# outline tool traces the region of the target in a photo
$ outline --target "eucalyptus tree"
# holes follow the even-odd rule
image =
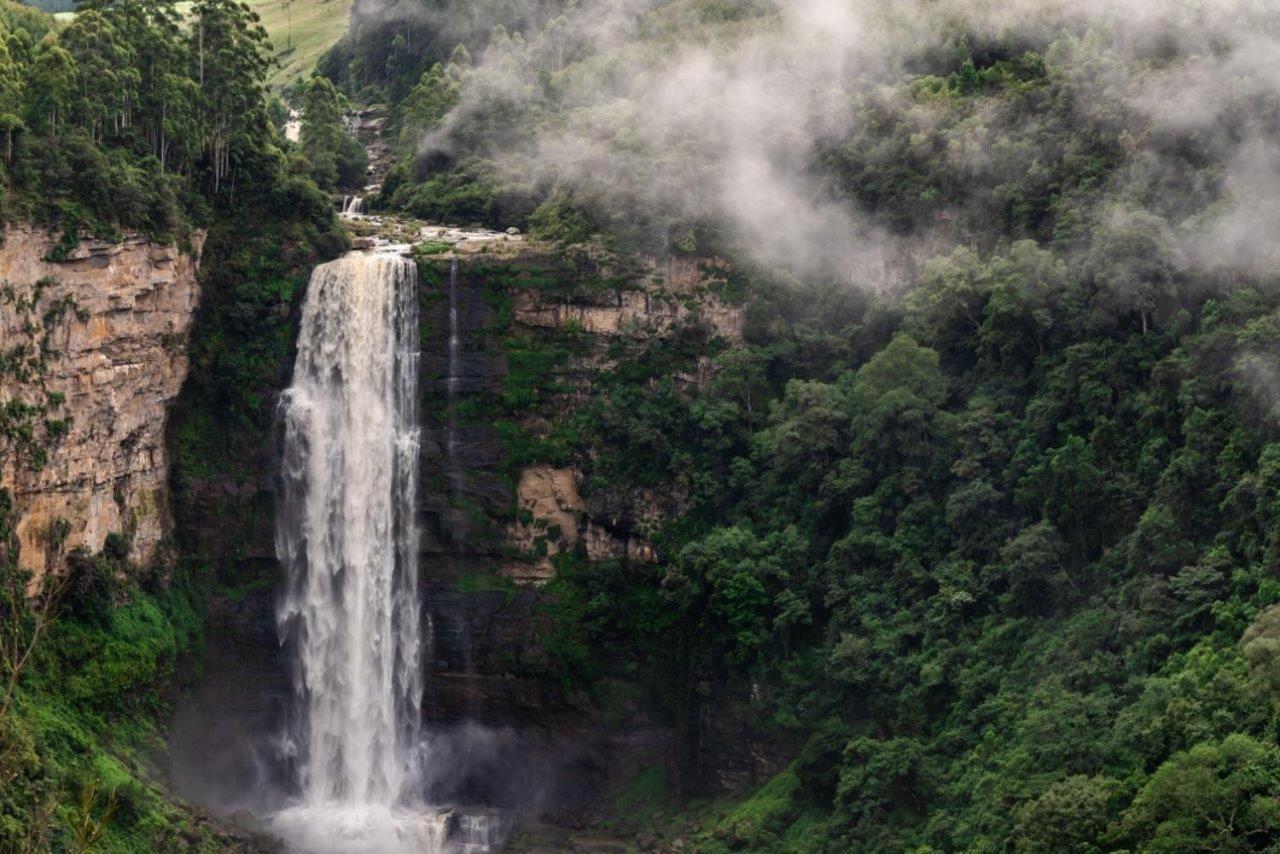
[[[27,80],[28,86],[27,110],[30,126],[55,139],[59,136],[66,120],[66,107],[76,83],[75,63],[70,53],[54,39],[46,38],[37,48]]]
[[[312,176],[323,186],[333,186],[338,180],[338,166],[337,159],[342,146],[344,132],[342,122],[345,99],[330,80],[317,74],[312,76],[307,86],[302,114],[299,138],[302,152],[311,165]]]
[[[0,29],[0,130],[5,134],[5,151],[4,162],[7,167],[12,161],[14,135],[22,130],[24,126],[21,117],[25,91],[25,83],[21,68],[11,55],[3,31]]]
[[[235,156],[238,146],[251,147],[265,142],[271,133],[265,102],[265,79],[270,66],[268,57],[269,41],[257,15],[248,5],[234,0],[199,0],[190,11],[191,31],[189,36],[194,77],[200,96],[195,111],[212,193],[217,194],[226,180],[234,177]]]

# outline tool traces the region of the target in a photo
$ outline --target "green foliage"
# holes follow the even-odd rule
[[[564,193],[556,193],[541,202],[529,216],[528,221],[530,235],[536,238],[567,245],[585,242],[592,236],[594,229],[587,215],[574,207]]]
[[[213,849],[212,839],[204,832],[193,834],[189,819],[164,793],[164,782],[150,769],[164,742],[154,722],[167,709],[178,666],[199,651],[202,605],[185,577],[171,578],[166,586],[144,589],[136,584],[137,569],[127,564],[117,536],[100,555],[73,555],[65,597],[33,647],[33,656],[19,675],[13,702],[0,707],[0,842],[5,850],[98,850],[120,852],[183,846]],[[0,572],[6,591],[16,573],[25,582],[14,562],[18,553],[9,541],[10,516],[0,512]],[[37,604],[6,598],[0,607],[4,620],[37,620]]]
[[[437,62],[425,73],[400,105],[400,130],[399,145],[402,151],[411,151],[416,148],[424,134],[438,127],[448,113],[459,102],[461,81],[465,68],[453,63],[446,67]]]
[[[670,710],[690,702],[679,686],[750,682],[759,693],[751,710],[776,727],[813,733],[765,818],[737,823],[698,845],[785,851],[793,831],[809,850],[1244,850],[1276,833],[1269,799],[1280,696],[1274,623],[1277,512],[1274,405],[1224,352],[1270,352],[1275,300],[1247,289],[1202,303],[1176,290],[1175,306],[1112,307],[1096,265],[1134,262],[1126,240],[1073,255],[1018,240],[985,254],[963,250],[925,265],[922,284],[896,316],[867,303],[845,316],[828,311],[819,284],[781,293],[754,286],[747,315],[764,302],[775,323],[715,358],[721,372],[699,386],[671,380],[711,347],[691,329],[617,341],[582,405],[558,420],[575,426],[567,449],[589,496],[621,529],[656,543],[660,567],[567,564],[553,583],[553,651],[577,681],[630,678]],[[653,522],[654,496],[667,496],[680,510]],[[655,625],[669,648],[654,649]],[[1098,211],[1109,229],[1116,213]]]
[[[667,777],[667,768],[663,765],[655,765],[638,772],[614,798],[613,809],[627,816],[629,820],[642,824],[647,824],[652,820],[655,813],[662,809],[673,805],[674,799]]]
[[[570,305],[603,305],[634,282],[579,252],[554,270],[483,271],[509,371],[500,390],[463,413],[493,419],[513,466],[550,462],[580,468],[591,515],[656,558],[589,561],[582,549],[557,554],[547,596],[544,675],[609,699],[611,726],[634,704],[672,720],[697,755],[705,705],[732,702],[703,686],[748,687],[740,704],[764,732],[805,744],[794,764],[719,812],[695,841],[702,850],[1234,851],[1280,845],[1274,796],[1280,772],[1280,583],[1280,440],[1274,379],[1280,312],[1267,275],[1218,276],[1185,256],[1232,170],[1211,134],[1199,140],[1152,122],[1112,89],[1129,74],[1158,73],[1178,44],[1127,69],[1092,37],[992,46],[962,33],[908,61],[911,73],[881,86],[831,91],[848,132],[826,134],[796,156],[821,203],[853,209],[882,232],[955,249],[924,261],[902,300],[814,277],[781,285],[762,272],[722,287],[744,311],[743,341],[730,345],[694,319],[589,343],[579,330],[512,330],[512,290],[528,287]],[[259,35],[237,5],[207,0],[191,13],[209,43],[177,32],[169,5],[93,4],[64,32],[8,9],[0,63],[0,116],[8,211],[37,210],[74,240],[79,227],[170,230],[250,194],[253,213],[215,223],[206,254],[206,295],[188,390],[172,422],[177,495],[204,478],[248,479],[270,432],[270,400],[287,370],[291,321],[309,266],[343,247],[314,186],[285,176],[260,97]],[[436,29],[433,16],[375,16],[362,9],[307,91],[306,168],[327,185],[358,179],[338,93],[389,100],[398,158],[378,202],[428,219],[527,225],[534,236],[566,245],[637,245],[678,254],[724,251],[713,209],[698,194],[589,193],[567,181],[515,182],[507,157],[540,131],[615,118],[583,95],[612,81],[622,60],[574,37],[558,3],[444,2],[464,26]],[[67,621],[22,689],[22,722],[8,736],[25,776],[62,794],[61,823],[114,811],[130,835],[156,805],[128,762],[103,748],[108,727],[164,705],[150,689],[189,641],[181,605],[118,583],[110,555],[77,557]],[[769,24],[771,5],[710,1],[661,4],[638,17],[639,49],[658,65],[680,33],[741,32]],[[655,818],[671,796],[664,769],[648,769],[619,798],[617,809]],[[632,185],[681,176],[691,154],[677,146],[645,153]],[[19,440],[61,421],[22,409],[7,413]],[[0,833],[17,834],[33,806],[5,800]],[[637,140],[621,113],[609,154],[630,153]],[[463,592],[493,591],[494,578],[460,577]],[[440,272],[430,246],[419,254],[424,281]],[[571,399],[562,371],[591,371]],[[1262,104],[1248,120],[1274,125],[1274,109]],[[1244,133],[1239,117],[1224,117],[1225,137]],[[35,353],[0,353],[12,367]],[[674,298],[649,288],[655,307]]]
[[[1027,802],[1019,809],[1013,835],[1013,847],[1016,852],[1079,852],[1083,854],[1102,851],[1108,824],[1124,794],[1122,784],[1108,778],[1076,775],[1054,784],[1035,800]]]
[[[433,173],[419,184],[406,181],[402,175],[397,181],[394,171],[383,186],[379,203],[408,213],[418,218],[440,222],[490,222],[501,221],[504,209],[500,187],[489,175],[487,166],[479,161],[473,160],[461,163],[453,170]]]
[[[1144,850],[1155,852],[1218,852],[1266,850],[1280,835],[1280,806],[1273,795],[1280,782],[1280,750],[1272,743],[1259,741],[1245,734],[1234,734],[1219,742],[1202,743],[1173,756],[1152,774],[1123,815],[1120,832],[1125,837],[1139,841]]]
[[[343,119],[347,106],[346,100],[327,78],[314,74],[307,84],[304,97],[299,141],[301,154],[309,161],[311,177],[323,188],[359,189],[364,183],[367,158],[363,148],[345,129]]]
[[[1118,90],[1129,74],[1148,82],[1182,47],[1127,65],[1094,35],[1049,34],[1026,40],[951,32],[907,63],[912,72],[867,88],[830,81],[845,127],[796,154],[822,203],[848,208],[912,248],[949,247],[921,264],[900,298],[838,278],[773,276],[740,263],[712,289],[744,308],[743,341],[729,345],[692,320],[659,332],[639,327],[583,346],[600,370],[583,369],[571,342],[508,327],[511,299],[491,301],[511,371],[494,407],[513,467],[547,462],[578,468],[592,519],[653,548],[654,563],[558,555],[548,611],[549,676],[608,695],[620,683],[675,720],[697,756],[706,706],[746,713],[764,734],[805,744],[793,766],[732,806],[695,840],[698,850],[1242,850],[1275,844],[1270,801],[1280,697],[1276,567],[1280,566],[1280,461],[1274,369],[1280,335],[1273,269],[1219,275],[1188,254],[1206,217],[1221,206],[1236,118],[1203,138],[1154,123]],[[392,38],[350,39],[333,57],[349,91],[417,89],[400,107],[402,159],[384,185],[384,204],[431,218],[501,222],[520,215],[533,236],[565,245],[637,245],[674,254],[730,252],[703,200],[674,193],[595,193],[570,180],[515,181],[514,154],[541,129],[557,135],[609,121],[603,152],[644,167],[618,180],[630,191],[695,168],[721,151],[643,151],[613,77],[637,58],[574,43],[551,17],[531,29],[494,31],[483,63],[445,63],[449,46],[433,43],[414,74],[379,75],[369,63]],[[761,32],[771,23],[754,5],[689,2],[637,17],[636,55],[661,57],[682,38]],[[527,286],[567,306],[609,304],[610,291],[553,269],[543,281],[497,281],[495,292]],[[590,375],[565,395],[558,375],[565,364]],[[715,20],[752,25],[698,30]]]
[[[181,15],[173,2],[87,2],[64,28],[17,13],[6,3],[0,26],[0,124],[4,153],[0,174],[5,190],[3,218],[26,217],[61,227],[74,241],[81,229],[109,237],[117,226],[160,236],[181,236],[190,224],[207,218],[209,204],[222,205],[233,199],[236,185],[261,180],[279,167],[279,155],[267,113],[263,84],[268,62],[263,55],[265,35],[249,7],[233,0],[199,0]]]
[[[823,825],[821,817],[805,804],[800,794],[801,784],[793,767],[778,774],[737,803],[725,808],[712,808],[707,816],[713,826],[708,830],[696,835],[692,842],[693,850],[715,854],[738,850],[758,851],[773,854],[801,854],[822,849]]]

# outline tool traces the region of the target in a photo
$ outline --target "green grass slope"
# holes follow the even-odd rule
[[[321,55],[341,37],[346,28],[351,8],[351,0],[272,0],[248,0],[249,4],[260,17],[272,43],[275,57],[280,64],[272,73],[269,81],[273,87],[281,88],[310,75]]]
[[[278,63],[267,80],[273,88],[280,89],[310,75],[321,55],[342,37],[349,19],[352,0],[248,0],[248,4],[259,16],[272,44],[272,54]],[[59,11],[53,16],[64,25],[75,17],[75,11]],[[177,8],[185,14],[191,3],[182,1]]]

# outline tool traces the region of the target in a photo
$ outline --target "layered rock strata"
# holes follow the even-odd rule
[[[177,395],[188,371],[187,338],[199,294],[197,272],[203,235],[195,233],[185,249],[129,234],[118,242],[87,240],[69,251],[43,230],[21,226],[7,228],[0,251],[0,413],[0,485],[14,497],[21,565],[33,573],[33,588],[45,573],[58,568],[73,548],[101,549],[110,533],[122,534],[132,560],[144,565],[155,558],[158,546],[171,532],[165,428],[168,405]]]

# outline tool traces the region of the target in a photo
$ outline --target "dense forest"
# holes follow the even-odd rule
[[[1280,847],[1280,269],[1277,265],[1280,14],[1263,2],[1083,5],[917,2],[895,11],[855,2],[357,0],[347,34],[289,96],[305,118],[298,144],[282,138],[286,104],[266,89],[265,33],[236,1],[89,0],[69,24],[0,0],[0,117],[4,220],[37,220],[76,240],[131,229],[175,239],[208,228],[206,305],[175,430],[177,474],[236,465],[243,434],[261,440],[273,423],[259,390],[291,348],[277,305],[298,301],[308,267],[344,248],[325,190],[359,189],[368,163],[342,121],[352,104],[385,104],[394,163],[370,204],[385,215],[526,230],[570,265],[617,264],[632,253],[686,257],[723,272],[722,297],[745,311],[744,341],[735,347],[695,319],[639,346],[623,340],[580,401],[546,414],[546,434],[532,437],[512,425],[556,394],[557,370],[574,358],[574,343],[508,352],[513,374],[489,411],[513,459],[581,470],[585,493],[655,546],[658,561],[588,561],[583,549],[558,554],[549,594],[546,683],[598,699],[637,688],[650,712],[687,732],[715,696],[745,696],[753,725],[789,758],[763,787],[714,801],[679,777],[657,792],[659,836],[680,831],[701,851],[1262,851]],[[211,587],[230,583],[198,555],[177,550],[167,576],[123,583],[119,548],[74,557],[65,587],[29,601],[1,492],[0,847],[127,850],[219,844],[216,836],[112,756],[146,754],[178,660],[198,657],[200,608]],[[10,439],[28,423],[0,410],[0,434]]]
[[[243,403],[277,367],[278,350],[289,347],[274,305],[282,292],[301,288],[311,267],[347,246],[326,196],[309,178],[310,166],[276,131],[282,104],[266,92],[265,35],[247,5],[218,0],[179,10],[172,2],[81,3],[73,21],[61,25],[42,12],[5,1],[0,7],[0,120],[6,153],[0,166],[0,226],[35,222],[58,236],[53,261],[92,237],[115,241],[126,231],[185,246],[197,229],[206,233],[203,322],[192,348],[196,374],[216,387],[193,387],[183,415],[241,424],[260,414]],[[199,552],[167,541],[156,566],[132,566],[126,539],[113,532],[99,554],[79,548],[66,556],[67,571],[32,594],[30,574],[20,569],[15,497],[0,488],[0,851],[227,850],[244,844],[173,797],[163,782],[164,721],[176,695],[199,675],[204,602],[220,582]],[[0,405],[0,466],[36,472],[47,465],[74,412],[51,418],[62,402],[51,398],[47,405],[29,406],[19,397]],[[84,312],[72,298],[30,321],[45,330],[35,352],[24,342],[0,341],[0,381],[31,382],[58,356],[48,331],[64,316]],[[40,293],[25,308],[8,280],[0,304],[32,313]]]
[[[670,2],[634,6],[473,4],[444,31],[405,3],[368,7],[320,67],[357,99],[389,101],[403,157],[382,187],[379,205],[429,218],[525,225],[562,244],[719,256],[735,262],[734,291],[747,307],[747,347],[726,350],[696,326],[629,353],[526,456],[582,466],[589,491],[626,508],[657,491],[679,508],[649,531],[664,557],[659,567],[560,558],[556,639],[563,679],[603,691],[617,680],[641,680],[672,714],[694,716],[705,691],[749,686],[760,725],[798,750],[789,768],[733,811],[706,847],[757,850],[1265,850],[1279,841],[1276,664],[1276,267],[1267,236],[1274,210],[1257,195],[1274,186],[1278,96],[1253,51],[1277,38],[1275,14],[1235,3],[1072,13],[1024,3],[1043,18],[989,22],[961,4],[919,4],[926,25],[894,20],[902,42],[841,66],[806,55],[844,34],[791,32],[822,25],[823,4],[801,4],[816,20],[762,3]],[[742,151],[766,159],[754,191],[787,190],[763,225],[714,177]],[[870,248],[909,268],[901,287],[865,260]],[[679,382],[709,356],[717,369],[705,387]],[[860,8],[867,41],[884,36],[874,12]],[[806,104],[803,116],[783,107],[769,85]],[[472,17],[498,23],[487,41]]]

